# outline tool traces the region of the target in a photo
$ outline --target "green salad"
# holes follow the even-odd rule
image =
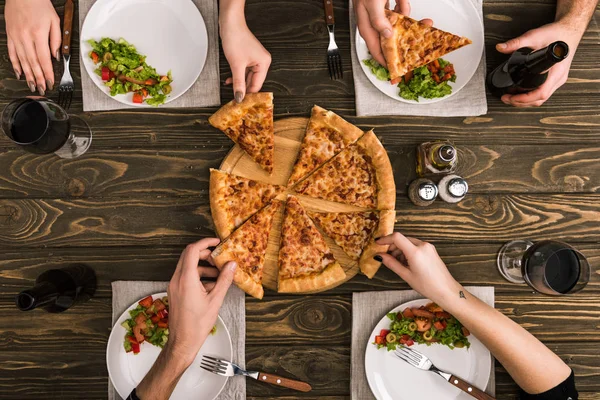
[[[159,75],[155,69],[146,63],[146,57],[139,54],[134,46],[121,38],[117,41],[110,38],[102,38],[99,42],[94,40],[87,40],[93,50],[88,54],[97,67],[95,71],[110,89],[111,96],[133,92],[132,102],[139,104],[144,103],[150,105],[157,106],[164,103],[171,92],[173,79],[170,71],[165,75]]]
[[[435,60],[427,65],[417,68],[410,72],[400,79],[397,85],[399,89],[399,96],[405,99],[410,100],[419,101],[419,97],[428,99],[444,97],[452,93],[452,88],[448,82],[456,82],[456,77],[453,65],[449,62],[441,58]],[[367,59],[362,61],[380,81],[390,81],[390,76],[388,70],[373,59]]]
[[[373,343],[378,349],[385,347],[389,351],[395,350],[398,345],[411,346],[416,343],[430,345],[434,343],[445,345],[452,349],[470,347],[470,343],[467,337],[470,333],[459,321],[434,303],[418,308],[407,308],[402,312],[386,314],[391,321],[390,329],[382,329],[375,339]]]

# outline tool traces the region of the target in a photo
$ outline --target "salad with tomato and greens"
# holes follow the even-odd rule
[[[146,63],[146,56],[140,55],[134,46],[121,38],[117,41],[110,38],[103,38],[99,41],[87,40],[92,47],[89,56],[97,67],[95,73],[101,77],[105,85],[110,88],[111,97],[121,94],[133,93],[132,103],[140,104],[144,103],[155,106],[165,103],[167,97],[171,92],[173,79],[170,71],[165,75],[159,75],[155,69]]]
[[[395,350],[398,345],[411,346],[416,343],[430,345],[434,343],[445,345],[452,349],[457,348],[470,348],[470,343],[467,337],[471,334],[457,319],[433,302],[419,308],[406,308],[403,312],[393,313],[388,313],[387,317],[392,321],[389,329],[382,329],[373,343],[378,349],[385,348],[389,351]]]
[[[389,81],[393,85],[397,85],[399,89],[398,95],[404,99],[418,101],[420,96],[427,99],[444,97],[452,93],[452,87],[449,82],[456,82],[456,75],[453,64],[441,58],[439,58],[424,66],[414,69],[402,77],[395,80],[390,80],[389,71],[383,66],[373,59],[366,59],[362,62],[368,67],[378,80]]]
[[[151,344],[162,348],[167,343],[169,334],[169,320],[168,313],[169,305],[167,296],[160,298],[153,299],[153,296],[148,296],[139,302],[135,309],[129,311],[130,318],[125,321],[121,324],[126,331],[124,343],[125,352],[132,352],[137,355],[140,351],[140,346],[143,342],[147,342]],[[213,326],[211,333],[213,336],[216,332],[216,326]]]

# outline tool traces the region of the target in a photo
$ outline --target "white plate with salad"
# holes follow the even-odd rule
[[[129,307],[117,320],[110,335],[107,348],[107,365],[110,379],[120,396],[125,399],[129,394],[141,381],[155,362],[163,346],[168,341],[168,302],[167,293],[159,293],[141,299]],[[210,373],[199,367],[202,355],[210,355],[221,359],[232,360],[232,344],[228,329],[219,316],[214,327],[194,361],[184,374],[178,383],[170,399],[175,400],[187,400],[193,398],[199,400],[213,400],[218,396],[227,382],[228,378]]]
[[[467,400],[472,398],[434,373],[417,369],[395,356],[393,350],[400,345],[409,346],[429,357],[437,367],[460,377],[485,391],[490,376],[491,366],[491,353],[453,317],[428,300],[420,299],[403,304],[393,309],[380,320],[369,337],[365,357],[365,367],[368,383],[375,397],[379,400],[411,400],[418,399],[455,400]]]
[[[362,69],[367,77],[375,87],[388,96],[398,101],[416,104],[428,104],[437,102],[447,98],[458,92],[469,82],[479,65],[484,50],[484,30],[479,14],[471,0],[420,0],[411,2],[411,18],[418,20],[429,18],[433,20],[435,27],[460,36],[464,36],[472,40],[472,44],[466,46],[444,56],[440,62],[443,64],[448,63],[453,64],[454,76],[451,80],[435,83],[431,77],[432,71],[425,67],[415,69],[413,79],[407,83],[402,82],[397,85],[392,85],[389,81],[386,69],[376,63],[368,61],[372,59],[364,40],[356,29],[356,50],[358,59]],[[394,8],[395,0],[390,0],[390,9]]]
[[[208,36],[203,18],[195,4],[190,0],[97,0],[87,15],[82,27],[80,45],[81,60],[87,72],[99,89],[119,102],[132,106],[145,107],[166,104],[182,95],[197,81],[206,61],[208,46]]]

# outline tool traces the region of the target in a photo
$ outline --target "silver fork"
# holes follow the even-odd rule
[[[486,393],[465,381],[449,373],[439,370],[431,361],[427,356],[411,348],[402,346],[398,346],[395,351],[396,356],[413,366],[422,370],[434,372],[449,382],[473,397],[480,400],[493,400],[495,399]]]
[[[281,386],[300,391],[307,392],[311,390],[311,386],[307,383],[261,372],[251,371],[247,371],[240,367],[228,361],[205,355],[203,356],[200,367],[207,371],[218,375],[230,377],[236,375],[241,375],[272,384],[277,386]]]
[[[332,0],[324,0],[324,4],[326,20],[330,40],[327,52],[327,59],[330,78],[334,80],[343,78],[343,69],[339,49],[335,41],[334,30],[335,25],[334,12]]]
[[[72,0],[66,0],[65,4],[62,46],[62,51],[64,66],[64,71],[58,88],[59,94],[58,104],[64,109],[68,110],[71,104],[74,90],[74,82],[70,72],[71,44],[72,26],[74,10],[74,5]]]

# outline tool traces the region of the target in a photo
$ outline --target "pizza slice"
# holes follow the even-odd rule
[[[288,186],[292,186],[349,145],[357,140],[363,135],[363,131],[332,112],[315,105],[312,110],[298,158],[293,168],[293,170],[288,182]]]
[[[216,231],[221,238],[226,238],[238,227],[254,214],[265,206],[280,194],[284,192],[284,187],[261,182],[229,174],[220,170],[210,169],[210,203],[211,211]]]
[[[392,25],[392,36],[388,38],[380,36],[382,50],[390,75],[390,79],[394,81],[416,68],[423,66],[455,50],[472,43],[470,39],[458,36],[430,26],[395,12],[386,9],[386,15]]]
[[[382,264],[374,260],[373,256],[380,252],[386,252],[389,246],[375,244],[375,238],[391,234],[394,228],[395,214],[394,210],[383,210],[381,211],[349,212],[345,213],[308,213],[325,234],[332,238],[353,260],[358,261],[361,271],[371,279]]]
[[[273,172],[274,154],[273,93],[248,93],[240,104],[233,100],[225,105],[209,118],[209,123],[222,131],[237,144],[257,163],[270,174]]]
[[[313,197],[340,203],[344,203],[370,209],[393,210],[395,206],[395,187],[392,169],[387,153],[373,131],[368,131],[359,140],[335,156],[312,174],[298,184],[294,189],[298,193]]]
[[[235,231],[213,251],[211,255],[217,268],[221,268],[229,261],[236,261],[238,265],[234,277],[234,283],[243,290],[255,298],[262,299],[264,292],[262,282],[263,270],[269,235],[274,215],[281,204],[279,201],[275,200],[250,218]]]
[[[296,197],[289,195],[282,224],[281,243],[279,253],[279,270],[278,291],[282,293],[299,293],[313,291],[327,287],[345,279],[346,275],[342,267],[335,259],[324,239]]]

